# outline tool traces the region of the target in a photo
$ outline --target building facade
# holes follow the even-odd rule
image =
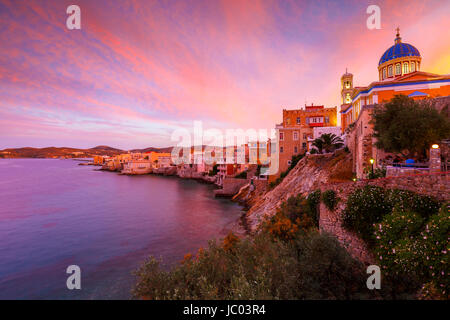
[[[422,59],[419,52],[414,46],[402,42],[398,28],[394,45],[387,49],[381,57],[378,64],[379,80],[372,83],[365,87],[353,87],[353,75],[346,72],[341,78],[343,101],[340,112],[342,131],[345,131],[350,125],[356,121],[364,106],[374,105],[387,102],[392,99],[395,95],[402,94],[415,99],[432,98],[450,95],[450,75],[441,75],[420,71],[420,67]],[[351,97],[351,101],[348,99],[349,93]]]
[[[367,172],[371,166],[370,160],[373,159],[374,167],[380,166],[383,161],[389,154],[376,148],[373,133],[372,115],[373,111],[392,99],[396,95],[402,94],[415,99],[432,98],[436,103],[438,109],[450,102],[450,75],[439,75],[420,71],[420,66],[422,59],[418,50],[413,46],[402,42],[400,36],[398,28],[394,45],[385,51],[378,64],[379,81],[374,82],[366,87],[353,87],[353,75],[347,73],[341,78],[342,86],[341,95],[345,89],[343,79],[348,79],[352,82],[348,89],[352,90],[350,103],[342,103],[341,108],[341,123],[342,129],[345,133],[345,140],[353,156],[353,170],[358,178],[365,178]],[[345,98],[349,97],[345,90]],[[349,102],[346,98],[343,102]]]
[[[313,136],[313,129],[321,127],[336,127],[337,123],[337,107],[326,108],[322,105],[312,105],[300,109],[290,110],[283,109],[283,123],[276,125],[279,153],[279,167],[278,174],[269,177],[269,181],[273,181],[283,172],[287,170],[291,163],[291,160],[294,155],[302,154],[308,151],[308,142]]]

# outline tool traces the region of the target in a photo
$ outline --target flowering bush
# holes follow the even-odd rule
[[[365,186],[365,187],[357,189],[348,197],[346,207],[343,213],[343,224],[348,229],[356,232],[359,236],[370,244],[373,239],[373,223],[380,222],[383,216],[391,211],[392,207],[384,202],[385,192],[383,188],[372,186]]]
[[[406,190],[392,189],[385,189],[375,186],[365,186],[354,191],[348,198],[346,208],[343,213],[343,221],[346,228],[355,232],[371,246],[374,244],[373,228],[373,224],[381,221],[385,215],[390,214],[395,207],[401,211],[411,211],[416,213],[425,218],[437,213],[441,204],[435,199],[429,196],[421,195]]]
[[[418,234],[423,223],[423,219],[418,214],[411,212],[405,212],[397,209],[391,214],[386,215],[381,223],[375,224],[375,231],[376,245],[374,249],[376,257],[380,260],[382,267],[385,271],[385,275],[393,274],[412,273],[417,269],[416,263],[419,252],[415,247],[416,243],[411,241]]]
[[[432,288],[442,296],[448,296],[449,291],[448,260],[450,226],[450,217],[448,208],[445,204],[438,213],[433,215],[426,221],[421,215],[409,211],[405,212],[396,207],[393,213],[385,216],[382,222],[374,225],[376,241],[374,251],[386,276],[393,279],[406,275],[423,285],[422,293],[429,292],[423,288]]]

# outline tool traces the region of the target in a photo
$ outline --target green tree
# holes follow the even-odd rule
[[[435,107],[433,100],[425,100],[418,102],[404,95],[396,95],[391,101],[384,105],[384,107],[375,109],[372,122],[374,125],[374,135],[377,139],[376,146],[388,152],[399,153],[406,157],[412,157],[417,154],[422,155],[434,143],[446,138],[450,138],[450,122],[444,113],[439,113]]]
[[[321,153],[324,151],[327,152],[331,152],[337,149],[342,147],[344,144],[342,139],[334,134],[330,133],[326,133],[328,134],[323,134],[318,138],[317,138],[313,141],[312,145],[317,148],[318,152]]]

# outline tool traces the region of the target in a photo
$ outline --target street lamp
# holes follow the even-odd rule
[[[439,147],[439,145],[437,144],[433,144],[432,147],[432,149],[438,149]]]
[[[371,164],[371,169],[372,179],[373,177],[374,169],[373,164],[374,166],[374,159],[372,158],[369,160]]]

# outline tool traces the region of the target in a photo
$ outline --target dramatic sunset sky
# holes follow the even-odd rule
[[[355,77],[355,85],[366,85],[378,79],[377,64],[384,51],[394,43],[395,29],[399,25],[403,40],[417,47],[422,55],[422,70],[442,74],[450,74],[450,0],[392,1],[347,1],[253,0],[105,1],[58,0],[48,1],[34,1],[0,0],[0,148],[29,146],[36,147],[52,146],[91,147],[102,144],[125,149],[173,145],[169,138],[174,129],[181,127],[191,128],[193,120],[202,120],[205,128],[272,128],[281,121],[281,110],[297,108],[307,103],[340,106],[340,78],[346,67]],[[82,30],[67,30],[66,25],[66,9],[72,3],[81,7]],[[371,3],[381,7],[381,30],[368,30],[366,8]]]

